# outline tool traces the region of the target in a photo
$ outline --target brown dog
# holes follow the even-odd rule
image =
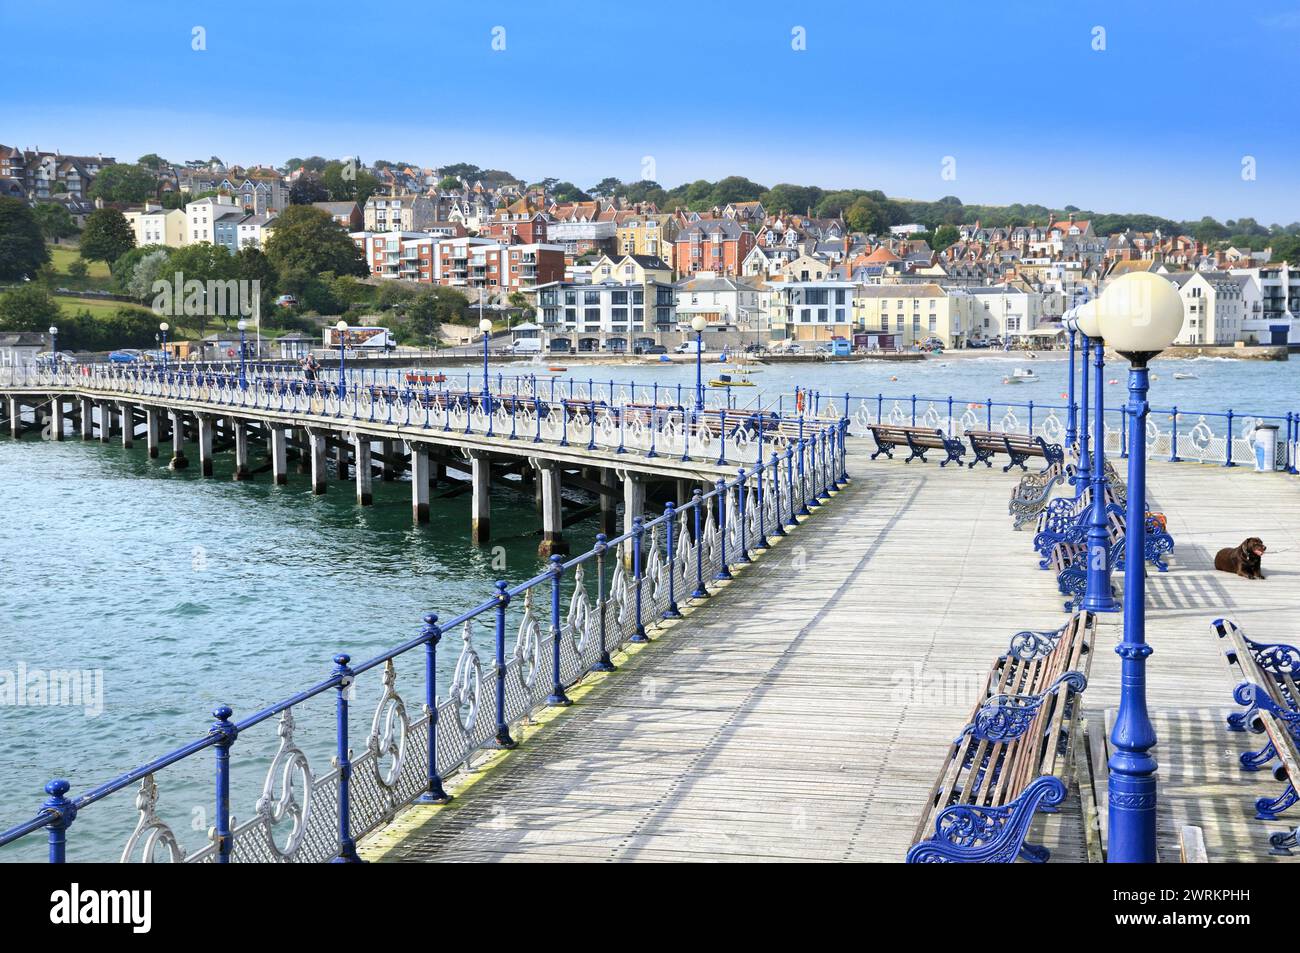
[[[1267,549],[1259,537],[1251,537],[1235,548],[1224,548],[1216,554],[1214,562],[1215,569],[1236,574],[1248,579],[1265,579],[1261,569],[1261,558]]]

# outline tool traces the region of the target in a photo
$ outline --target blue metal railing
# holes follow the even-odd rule
[[[49,862],[65,862],[69,834],[82,811],[137,782],[139,819],[121,858],[130,859],[138,847],[149,860],[162,848],[168,859],[224,863],[236,860],[357,860],[356,842],[406,803],[447,801],[442,779],[482,747],[514,747],[511,727],[542,706],[568,704],[567,689],[589,672],[611,669],[610,653],[627,642],[648,641],[647,625],[678,615],[678,600],[707,598],[711,581],[731,578],[730,568],[767,546],[767,528],[796,526],[803,506],[817,506],[847,479],[845,449],[848,419],[800,422],[801,434],[765,461],[760,450],[754,465],[677,505],[669,503],[663,515],[647,520],[637,516],[630,530],[611,539],[599,533],[592,548],[567,560],[554,555],[545,570],[514,586],[498,580],[491,597],[446,621],[430,612],[419,634],[360,663],[338,652],[331,675],[238,721],[229,705],[217,705],[208,733],[74,797],[68,780],[54,778],[46,786],[47,797],[33,817],[0,833],[0,847],[45,829]],[[187,858],[172,828],[158,815],[155,774],[210,749],[214,749],[214,820],[205,846]],[[231,813],[231,780],[242,739],[252,729],[278,717],[280,742],[253,819],[237,825]],[[293,739],[292,709],[331,692],[335,693],[335,755],[332,769],[316,778]],[[363,754],[354,757],[349,740],[351,690],[358,676],[382,668],[385,685]],[[395,687],[394,660],[424,647],[424,718],[411,724]],[[438,691],[438,647],[444,635],[461,627],[466,633],[447,698]],[[493,637],[492,671],[485,680],[469,627],[488,623]],[[514,653],[506,657],[507,609],[522,598],[524,606]],[[287,780],[278,792],[275,783],[293,770],[305,775],[301,805]],[[545,596],[547,636],[534,612],[533,593]],[[292,828],[284,845],[276,826],[287,818]],[[421,731],[425,733],[423,749],[406,741]],[[568,614],[563,613],[565,582],[570,594]]]

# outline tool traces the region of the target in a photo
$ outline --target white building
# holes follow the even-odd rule
[[[1243,289],[1235,276],[1225,272],[1190,272],[1168,276],[1178,289],[1184,305],[1184,324],[1174,343],[1186,345],[1207,345],[1230,346],[1242,339],[1245,310]]]
[[[148,245],[163,245],[169,247],[179,247],[187,243],[187,213],[181,209],[166,209],[156,204],[148,203],[141,209],[125,210],[124,216],[134,232],[137,247]]]
[[[963,289],[973,298],[971,338],[1004,339],[1009,335],[1015,336],[1035,329],[1044,313],[1043,296],[1040,292],[1029,292],[1011,286],[980,286]]]
[[[757,332],[766,330],[770,325],[763,289],[757,283],[718,275],[714,272],[697,272],[694,276],[675,285],[675,299],[678,328],[687,329],[696,316],[703,316],[708,324],[707,330]]]
[[[1275,263],[1261,266],[1233,268],[1228,272],[1237,278],[1243,294],[1243,339],[1248,342],[1262,344],[1300,344],[1300,269],[1285,263]]]
[[[203,242],[214,243],[214,223],[221,217],[232,212],[243,213],[243,205],[232,196],[219,194],[188,203],[185,208],[186,222],[185,244]]]

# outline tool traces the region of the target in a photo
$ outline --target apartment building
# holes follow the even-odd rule
[[[605,350],[619,352],[641,349],[656,343],[655,332],[673,330],[676,325],[673,284],[651,280],[643,284],[621,284],[611,281],[595,284],[578,284],[560,281],[544,284],[537,288],[537,307],[548,349],[556,352]]]
[[[679,275],[688,276],[700,271],[708,271],[725,276],[740,276],[744,260],[756,243],[756,236],[732,219],[721,219],[694,222],[680,231],[674,242],[674,265]]]
[[[1243,294],[1243,338],[1248,342],[1262,344],[1300,343],[1300,275],[1300,269],[1285,262],[1229,269],[1229,273],[1238,278]]]
[[[768,292],[759,282],[717,275],[710,272],[699,272],[692,277],[679,282],[675,287],[676,318],[685,330],[696,316],[704,317],[709,331],[764,332],[769,329],[771,322],[767,304]]]
[[[1226,272],[1186,272],[1168,276],[1178,289],[1184,308],[1184,323],[1175,343],[1187,345],[1213,345],[1230,346],[1242,338],[1245,310],[1243,289],[1236,277]]]
[[[823,280],[819,281],[786,281],[771,285],[771,321],[773,338],[801,342],[827,342],[836,337],[851,339],[853,328],[853,303],[856,284],[846,281]]]
[[[400,231],[405,232],[422,231],[437,221],[436,203],[426,196],[406,194],[393,196],[373,195],[368,198],[364,209],[363,222],[365,231],[374,232]]]
[[[664,259],[671,268],[673,264],[674,241],[680,230],[676,218],[670,213],[643,214],[623,213],[616,222],[616,246],[618,254],[645,256]]]
[[[972,315],[975,301],[961,289],[946,289],[935,282],[918,284],[858,285],[853,295],[852,318],[856,331],[854,344],[887,349],[905,348],[936,337],[948,348],[961,347],[972,335]]]
[[[1002,339],[1035,330],[1044,314],[1044,300],[1042,294],[1007,285],[989,286],[973,286],[965,288],[972,301],[970,336],[987,340]]]

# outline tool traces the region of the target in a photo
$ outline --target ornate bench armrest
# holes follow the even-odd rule
[[[1086,689],[1087,679],[1081,672],[1071,671],[1060,676],[1039,695],[1007,694],[995,695],[986,700],[976,713],[973,721],[965,727],[953,744],[960,744],[969,735],[982,742],[1003,743],[1013,741],[1023,736],[1032,724],[1046,698],[1064,689],[1078,693]]]
[[[1046,861],[1049,855],[1045,848],[1027,846],[1024,841],[1038,806],[1056,806],[1066,797],[1066,785],[1059,779],[1049,774],[1033,779],[1015,800],[1004,806],[953,805],[943,810],[936,819],[934,836],[911,847],[907,856],[907,863],[1011,863],[1021,856],[1037,862]]]

